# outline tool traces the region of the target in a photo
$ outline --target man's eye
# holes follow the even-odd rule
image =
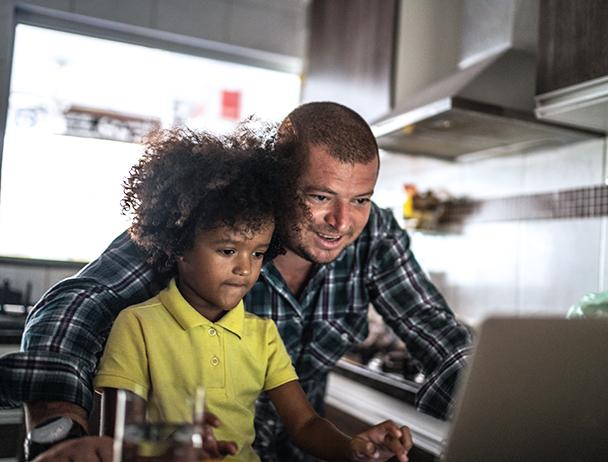
[[[314,201],[319,202],[324,202],[328,200],[328,197],[324,195],[316,194],[312,194],[308,196],[314,200]]]
[[[355,198],[355,203],[359,205],[363,205],[368,203],[371,200],[368,198],[357,198],[356,200]]]
[[[231,256],[235,254],[235,250],[233,249],[219,249],[218,252],[223,255],[226,256]]]

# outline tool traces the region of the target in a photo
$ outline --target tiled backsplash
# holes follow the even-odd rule
[[[608,185],[597,185],[581,188],[560,190],[552,193],[532,194],[482,200],[460,200],[449,202],[446,208],[446,212],[442,219],[442,223],[447,225],[468,222],[482,222],[522,220],[599,217],[608,216]]]

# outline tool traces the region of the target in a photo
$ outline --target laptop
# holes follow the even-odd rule
[[[608,319],[572,320],[548,318],[492,318],[482,324],[471,366],[463,379],[459,398],[445,451],[441,460],[447,462],[559,462],[608,462]]]

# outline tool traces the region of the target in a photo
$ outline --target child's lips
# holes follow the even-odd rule
[[[238,288],[240,289],[247,288],[248,284],[247,283],[239,282],[234,282],[229,281],[224,283],[224,285],[231,287]]]

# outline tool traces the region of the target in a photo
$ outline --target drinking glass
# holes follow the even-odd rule
[[[113,462],[196,462],[200,460],[200,455],[203,445],[204,392],[201,387],[190,401],[192,401],[193,417],[192,422],[176,423],[159,422],[151,423],[146,420],[146,404],[143,399],[131,392],[124,390],[117,390],[117,397],[113,453]]]

